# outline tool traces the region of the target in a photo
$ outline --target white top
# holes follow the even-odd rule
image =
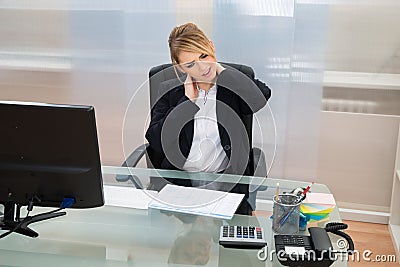
[[[229,161],[222,147],[219,135],[216,113],[216,89],[215,84],[207,93],[203,90],[199,89],[199,95],[195,102],[195,104],[199,106],[200,110],[196,114],[194,118],[194,132],[192,144],[188,157],[182,169],[191,172],[210,172],[214,173],[223,171],[227,168]]]

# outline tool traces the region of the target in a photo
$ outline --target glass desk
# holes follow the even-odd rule
[[[77,267],[98,266],[192,266],[196,265],[211,266],[282,266],[277,260],[274,251],[273,234],[271,227],[271,219],[267,217],[262,217],[235,215],[232,220],[224,220],[207,217],[181,214],[161,211],[153,209],[145,210],[108,206],[84,210],[72,209],[67,209],[67,215],[30,225],[31,228],[39,233],[39,238],[30,238],[14,233],[0,240],[0,266],[27,266],[31,267],[60,266]],[[268,242],[268,255],[266,259],[259,260],[257,256],[258,250],[244,250],[223,248],[218,243],[220,225],[247,225],[260,226],[264,228]],[[111,167],[103,167],[104,183],[122,186],[131,186],[130,182],[124,183],[115,182],[115,175],[133,174],[145,185],[153,177],[157,177],[197,179],[215,179],[214,174],[202,174],[198,176],[184,172],[146,169]],[[281,188],[293,189],[300,186],[305,187],[309,183],[252,177],[242,177],[231,175],[218,175],[218,181],[227,182],[254,183],[274,187],[278,181]],[[321,184],[313,184],[313,192],[329,192],[328,188]],[[340,216],[336,207],[330,215],[330,221],[340,221]],[[347,261],[339,259],[331,266],[347,266]],[[35,207],[32,214],[38,213],[49,210],[48,208]],[[335,248],[338,237],[330,235],[332,243]],[[319,226],[324,226],[327,221],[322,221]]]

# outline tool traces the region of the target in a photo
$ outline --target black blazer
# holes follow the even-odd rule
[[[241,72],[231,67],[228,67],[219,74],[216,83],[217,89],[216,102],[216,110],[219,134],[221,140],[221,144],[226,154],[230,161],[230,167],[226,173],[252,175],[249,158],[251,146],[248,136],[241,118],[245,114],[252,114],[264,107],[271,95],[271,91],[267,85],[256,79],[252,79]],[[194,117],[199,107],[185,96],[184,90],[184,86],[178,78],[161,83],[159,90],[159,96],[151,112],[151,121],[148,129],[146,133],[146,137],[151,147],[158,152],[165,154],[166,157],[161,164],[161,168],[168,169],[181,169],[185,163],[190,151],[192,143],[194,131]],[[180,78],[183,82],[186,77]]]

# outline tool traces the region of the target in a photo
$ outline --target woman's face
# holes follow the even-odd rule
[[[199,53],[182,51],[178,56],[180,64],[179,63],[180,70],[186,73],[192,77],[195,81],[202,82],[212,83],[215,81],[217,74],[216,69],[216,60],[211,56],[204,54]]]

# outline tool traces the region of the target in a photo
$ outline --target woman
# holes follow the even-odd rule
[[[151,147],[166,156],[160,167],[167,169],[178,169],[193,172],[202,172],[225,173],[252,175],[252,168],[249,160],[251,147],[242,119],[243,115],[251,115],[265,105],[271,94],[270,89],[263,83],[255,79],[253,80],[235,69],[217,63],[214,45],[194,23],[188,23],[174,28],[169,37],[169,44],[171,60],[175,70],[184,73],[187,77],[174,79],[161,83],[159,91],[159,98],[152,110],[151,122],[146,133],[146,137]],[[243,214],[251,214],[251,208],[246,201],[248,196],[248,185],[231,185],[228,191],[247,194],[237,212]],[[216,189],[225,190],[218,183]]]

